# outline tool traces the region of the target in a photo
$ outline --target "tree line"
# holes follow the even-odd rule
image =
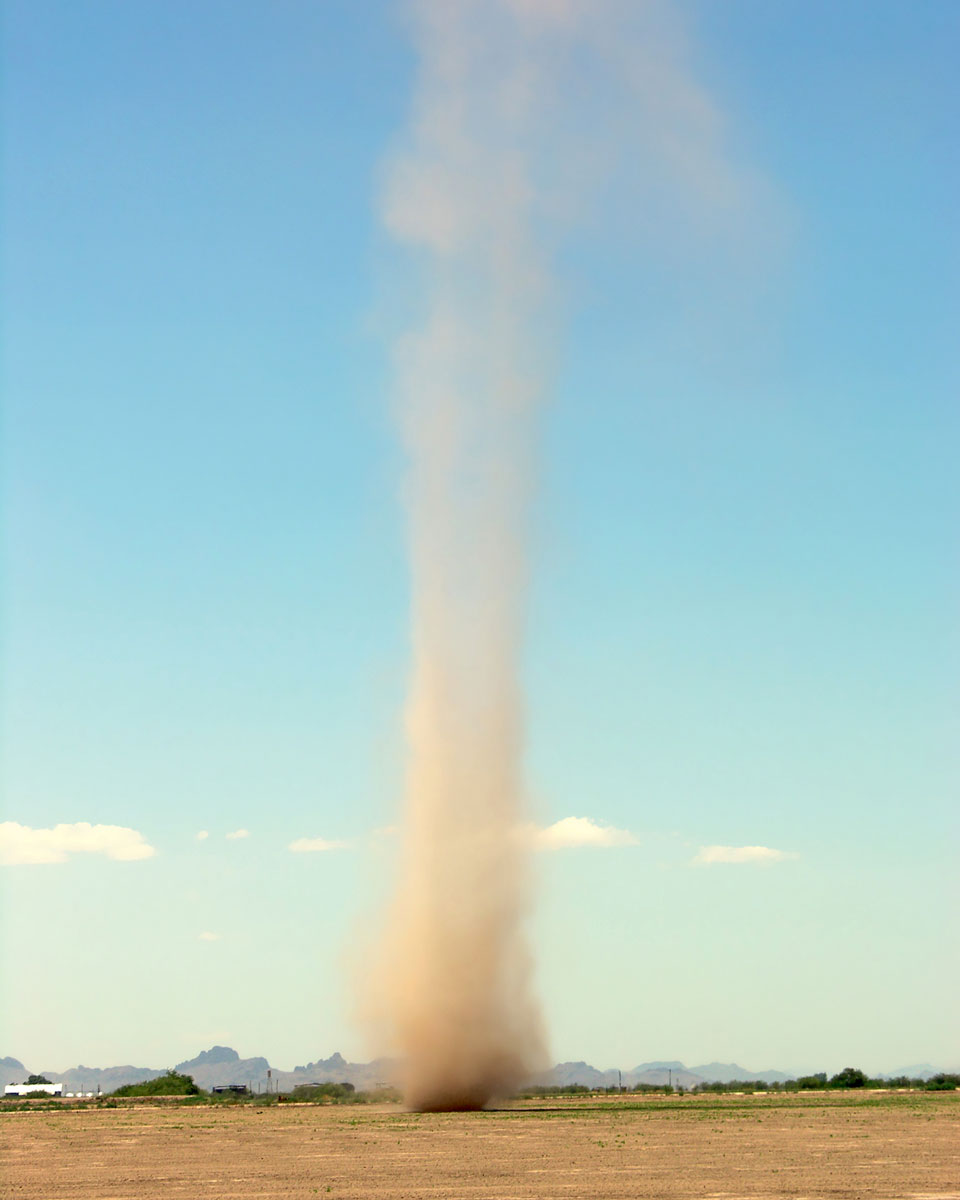
[[[638,1093],[680,1094],[687,1093],[731,1093],[749,1091],[792,1092],[814,1090],[906,1088],[931,1091],[960,1089],[960,1074],[941,1072],[927,1078],[901,1076],[885,1078],[869,1076],[858,1067],[846,1067],[832,1076],[822,1072],[783,1081],[747,1080],[699,1083],[689,1088],[679,1085],[639,1083],[631,1087],[612,1087],[594,1088],[578,1084],[525,1088],[521,1095],[532,1096]]]

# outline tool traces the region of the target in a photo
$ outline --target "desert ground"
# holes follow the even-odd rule
[[[135,1103],[115,1108],[45,1109],[0,1112],[3,1196],[20,1200],[140,1200],[156,1197],[265,1198],[322,1197],[404,1200],[471,1197],[493,1200],[530,1198],[757,1197],[960,1200],[960,1092],[610,1098],[516,1102],[492,1112],[418,1115],[394,1106],[249,1105],[183,1107]]]

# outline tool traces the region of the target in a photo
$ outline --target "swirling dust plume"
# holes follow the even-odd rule
[[[612,206],[650,247],[673,245],[681,260],[689,238],[710,238],[722,224],[739,252],[748,240],[728,233],[750,209],[751,178],[727,161],[722,115],[690,74],[683,35],[668,0],[416,0],[407,8],[418,64],[412,109],[405,133],[386,167],[383,226],[408,263],[405,329],[395,348],[397,406],[408,458],[406,493],[412,593],[412,675],[406,713],[408,756],[400,872],[363,1006],[382,1046],[403,1062],[405,1101],[420,1110],[474,1109],[514,1089],[545,1064],[546,1046],[525,931],[529,905],[530,823],[523,810],[523,706],[519,678],[528,560],[527,532],[539,413],[546,386],[555,287],[549,274],[549,230],[567,223],[596,180],[607,174],[627,202]]]
[[[545,1045],[523,926],[528,906],[528,848],[521,834],[523,719],[518,669],[526,580],[526,527],[537,410],[543,388],[537,327],[545,276],[530,225],[530,187],[524,153],[527,102],[520,77],[524,55],[504,65],[504,77],[487,93],[488,71],[466,35],[484,33],[475,4],[422,4],[415,13],[422,56],[419,90],[408,148],[393,162],[384,217],[392,235],[419,250],[427,299],[422,327],[402,337],[397,354],[401,419],[409,460],[407,488],[412,594],[413,673],[406,714],[409,751],[400,878],[385,936],[383,981],[394,1043],[403,1061],[405,1101],[420,1110],[472,1109],[513,1089],[544,1063]],[[507,17],[512,6],[497,2],[487,7]]]

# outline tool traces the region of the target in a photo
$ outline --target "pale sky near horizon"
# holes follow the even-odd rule
[[[5,0],[3,61],[3,472],[2,781],[3,993],[0,1049],[34,1069],[179,1062],[217,1041],[285,1068],[339,1051],[353,1060],[373,1053],[351,1017],[351,988],[389,872],[403,778],[402,708],[409,660],[401,450],[391,414],[388,325],[404,302],[404,271],[377,217],[382,164],[406,123],[417,62],[398,5],[386,1]],[[730,256],[652,250],[614,202],[569,229],[554,268],[563,330],[543,422],[524,676],[535,884],[531,937],[553,1057],[627,1068],[643,1060],[734,1061],[753,1069],[958,1067],[958,500],[957,5],[947,1],[679,0],[662,8],[687,38],[686,70],[722,118],[724,154],[762,191],[765,216]],[[681,225],[651,234],[682,245]]]

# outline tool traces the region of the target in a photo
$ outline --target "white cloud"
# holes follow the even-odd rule
[[[231,840],[245,839],[251,836],[249,830],[240,827],[239,829],[229,832],[225,835],[226,839]]]
[[[209,832],[205,830],[197,831],[196,840],[201,841],[206,840],[209,836]]]
[[[221,939],[221,935],[215,932],[205,931],[198,934],[198,940],[206,942],[213,942]]]
[[[111,859],[123,861],[139,860],[154,856],[156,852],[146,841],[141,833],[131,828],[112,825],[91,824],[87,822],[59,824],[51,828],[36,829],[11,821],[0,823],[0,862],[7,865],[57,863],[65,862],[71,854],[84,853],[101,854]]]
[[[321,852],[348,848],[348,843],[343,841],[329,840],[319,837],[314,838],[300,838],[291,842],[288,847],[291,852],[300,853]]]
[[[732,846],[715,845],[702,847],[691,861],[695,865],[706,865],[719,863],[732,864],[757,863],[769,863],[798,858],[798,854],[761,846]]]
[[[636,845],[638,840],[633,833],[596,822],[589,817],[570,817],[564,818],[545,828],[533,830],[534,846],[541,850],[551,850],[578,847],[610,847]]]

